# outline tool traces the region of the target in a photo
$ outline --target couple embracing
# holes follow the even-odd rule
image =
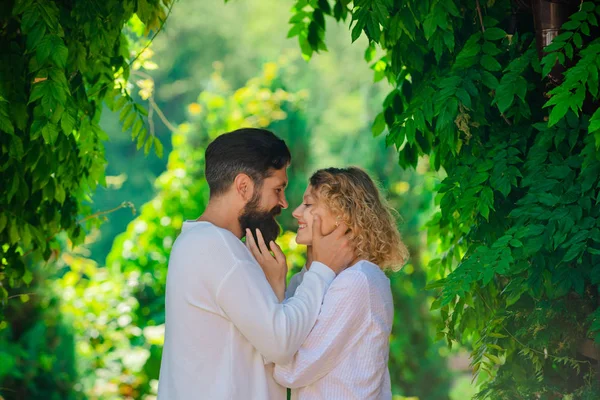
[[[292,277],[286,289],[287,264],[284,254],[275,242],[280,230],[275,218],[288,204],[285,193],[291,156],[286,143],[267,130],[246,128],[224,134],[213,141],[205,151],[205,172],[210,191],[210,199],[205,211],[197,220],[184,222],[181,233],[173,245],[167,274],[165,339],[159,381],[158,400],[226,399],[286,400],[286,388],[292,388],[292,400],[392,399],[388,368],[389,340],[393,319],[393,302],[389,281],[383,270],[398,270],[409,257],[389,208],[370,177],[359,168],[330,168],[318,171],[310,178],[301,203],[292,213],[298,222],[297,243],[307,246],[307,261],[302,271]]]

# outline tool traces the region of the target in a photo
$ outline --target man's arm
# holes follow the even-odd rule
[[[267,360],[282,364],[289,362],[306,338],[315,322],[326,291],[335,277],[335,272],[323,264],[314,261],[309,272],[305,273],[302,284],[297,288],[295,296],[284,303],[280,303],[268,283],[262,270],[258,264],[247,261],[238,263],[227,275],[217,290],[216,299],[222,310],[245,337]]]
[[[294,296],[295,291],[302,282],[303,278],[303,276],[306,272],[307,271],[306,266],[304,266],[301,271],[300,271],[293,276],[292,276],[286,289],[285,295],[285,299],[288,299]]]

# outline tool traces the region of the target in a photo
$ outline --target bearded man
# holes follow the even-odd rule
[[[161,363],[158,394],[158,400],[225,399],[286,399],[286,390],[273,379],[273,363],[285,364],[290,361],[308,335],[316,321],[325,294],[334,277],[345,268],[354,256],[343,227],[313,242],[312,262],[294,296],[281,302],[273,291],[263,271],[241,239],[249,232],[269,245],[278,260],[285,263],[285,258],[275,242],[280,230],[275,217],[288,207],[285,193],[291,156],[285,142],[267,130],[245,128],[221,135],[208,146],[205,156],[205,172],[210,191],[210,199],[205,211],[197,220],[184,222],[181,233],[175,241],[170,255],[166,288],[166,308],[165,339]]]

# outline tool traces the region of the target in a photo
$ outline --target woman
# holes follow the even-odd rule
[[[311,178],[302,203],[293,213],[299,224],[296,242],[307,246],[307,263],[305,268],[291,279],[285,296],[290,298],[301,283],[303,274],[310,268],[314,217],[319,221],[320,231],[314,234],[328,234],[343,224],[347,226],[356,257],[347,269],[340,273],[330,285],[314,328],[289,364],[275,366],[274,379],[283,386],[292,388],[292,400],[392,399],[388,366],[389,340],[393,319],[393,301],[389,281],[383,270],[398,271],[408,258],[408,250],[402,242],[390,209],[367,173],[354,167],[343,169],[331,168],[317,171]],[[276,257],[265,257],[265,251],[259,252],[258,247],[267,250],[259,235],[259,246],[249,237],[248,246],[257,258],[276,293],[281,291],[281,274],[274,273],[275,262],[282,266],[282,252],[272,241],[270,246]]]

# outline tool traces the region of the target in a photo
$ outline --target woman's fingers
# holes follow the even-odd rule
[[[286,264],[286,259],[284,254],[279,246],[273,241],[271,241],[270,244],[270,248],[273,253],[275,256],[275,258],[279,264]]]
[[[247,248],[247,249],[251,251],[250,242],[248,236],[248,230],[246,230],[246,236],[245,245]]]
[[[253,236],[250,230],[246,228],[246,241],[247,245],[251,252],[254,256],[256,258],[262,257],[262,255],[260,251],[257,246]]]
[[[261,252],[265,257],[270,254],[261,232],[260,229],[256,229],[256,232],[258,243],[259,248]]]

